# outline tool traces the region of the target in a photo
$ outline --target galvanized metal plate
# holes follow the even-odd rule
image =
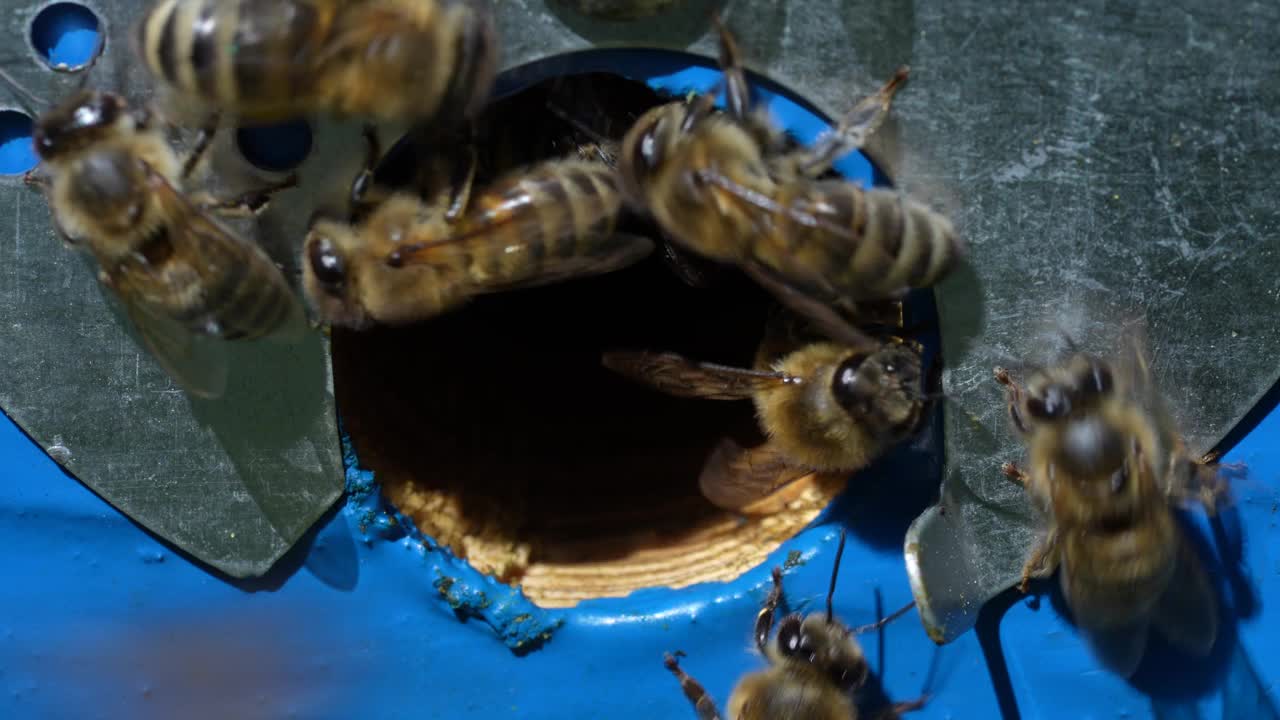
[[[944,189],[956,199],[953,213],[972,247],[972,273],[945,283],[939,294],[948,399],[946,468],[941,503],[916,521],[907,539],[908,562],[925,623],[936,641],[950,640],[973,625],[980,605],[1015,582],[1035,531],[1025,496],[998,473],[1001,461],[1020,459],[1021,449],[1008,426],[1000,389],[991,378],[992,366],[1042,360],[1047,336],[1064,330],[1088,350],[1113,352],[1122,322],[1140,320],[1147,326],[1156,375],[1193,450],[1208,451],[1277,380],[1280,337],[1280,256],[1274,238],[1280,215],[1270,184],[1280,142],[1280,40],[1262,28],[1275,27],[1280,13],[1274,6],[1173,2],[1055,4],[1043,2],[1000,9],[975,2],[916,5],[910,55],[917,80],[901,104],[906,160],[899,175],[910,190]]]
[[[315,332],[292,344],[270,341],[231,345],[229,392],[219,401],[195,400],[179,390],[133,338],[117,302],[98,287],[93,266],[61,243],[52,230],[45,199],[16,176],[0,177],[0,213],[11,221],[0,251],[0,406],[62,466],[127,515],[204,563],[235,578],[263,574],[342,494],[343,475],[330,386],[327,348]],[[89,85],[122,92],[133,103],[147,102],[150,93],[130,49],[128,33],[144,3],[103,1],[87,3],[104,21],[105,53],[88,72]],[[39,96],[56,101],[82,83],[85,73],[57,74],[23,51],[28,23],[39,4],[7,14],[0,27],[12,52],[3,67]],[[297,204],[312,195],[293,190],[259,223],[235,224],[237,231],[259,234],[277,259],[291,267],[292,243],[280,241],[298,236],[309,212]],[[228,132],[216,141],[211,164],[219,180],[210,189],[225,192],[269,180],[235,153]],[[317,130],[317,145],[347,146],[340,129]],[[318,155],[306,161],[309,176],[326,162]],[[8,107],[19,107],[6,90],[0,96]]]

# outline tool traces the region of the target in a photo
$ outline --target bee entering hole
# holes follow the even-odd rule
[[[99,19],[95,13],[86,6],[75,3],[55,3],[42,8],[33,19],[30,28],[30,37],[33,48],[51,68],[60,71],[77,71],[88,65],[102,49],[102,38]]]
[[[15,175],[24,173],[35,167],[39,163],[32,144],[33,122],[29,116],[21,112],[3,109],[0,113],[0,174]]]
[[[236,145],[243,157],[254,166],[270,172],[285,172],[297,168],[308,156],[312,148],[313,140],[312,131],[309,124],[301,119],[275,124],[265,125],[243,126],[236,130]]]
[[[638,217],[623,217],[617,229],[653,239],[657,249],[645,259],[618,270],[534,287],[481,294],[462,307],[411,325],[354,330],[335,325],[331,335],[337,407],[363,466],[375,472],[387,497],[424,532],[483,571],[516,585],[542,607],[565,607],[596,597],[622,596],[644,587],[682,587],[701,582],[730,580],[759,564],[818,515],[844,486],[843,478],[826,475],[797,479],[743,513],[722,509],[704,497],[698,479],[726,438],[744,448],[765,443],[750,399],[717,401],[666,394],[603,366],[602,355],[616,351],[670,352],[732,367],[752,368],[776,306],[770,294],[739,272],[666,251],[657,230]],[[472,193],[480,207],[493,207],[482,195],[496,177],[553,157],[614,164],[618,140],[645,111],[671,100],[643,84],[609,74],[558,77],[497,101],[476,120],[468,142],[477,154]],[[376,170],[374,185],[406,183],[432,154],[415,151],[409,141],[394,147]],[[582,203],[601,197],[564,187],[557,202],[582,217]]]

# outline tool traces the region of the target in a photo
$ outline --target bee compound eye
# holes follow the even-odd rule
[[[779,625],[776,640],[777,649],[785,656],[792,657],[800,654],[804,648],[803,637],[800,618],[794,617],[787,617]]]
[[[838,403],[843,407],[847,409],[855,407],[860,401],[862,393],[862,385],[866,382],[862,378],[860,371],[865,360],[866,355],[853,355],[838,366],[832,378],[832,391]]]
[[[339,294],[344,287],[346,279],[345,264],[331,240],[325,237],[317,237],[309,244],[308,255],[309,264],[316,278],[326,290],[332,294]]]
[[[1095,360],[1090,362],[1090,372],[1088,377],[1082,385],[1082,390],[1085,394],[1094,395],[1100,395],[1109,392],[1113,386],[1113,378],[1110,369],[1102,363]]]
[[[1042,419],[1053,419],[1067,415],[1070,411],[1070,402],[1062,387],[1057,385],[1051,385],[1044,390],[1042,396],[1029,398],[1027,402],[1028,412],[1034,417]]]

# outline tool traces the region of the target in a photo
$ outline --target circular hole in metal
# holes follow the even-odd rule
[[[295,169],[308,157],[313,144],[313,135],[310,125],[304,120],[293,120],[275,124],[238,127],[235,135],[237,147],[244,158],[255,167],[272,172],[283,172]]]
[[[937,496],[937,415],[889,461],[868,469],[842,494],[847,478],[814,475],[790,484],[765,501],[768,511],[742,516],[715,507],[698,492],[698,477],[712,450],[726,436],[747,447],[763,441],[751,401],[721,402],[671,397],[617,376],[600,365],[602,351],[621,349],[669,351],[704,361],[751,368],[773,305],[771,297],[735,270],[711,267],[711,287],[690,287],[657,254],[639,264],[601,276],[480,297],[461,309],[409,327],[332,331],[335,401],[363,468],[373,470],[387,498],[423,532],[485,572],[511,583],[542,607],[564,607],[592,598],[622,596],[638,589],[732,580],[763,561],[827,510],[863,520],[852,532],[870,545],[899,553],[908,522]],[[514,69],[499,79],[495,100],[476,123],[481,160],[472,195],[498,174],[590,146],[565,115],[616,141],[646,109],[714,86],[720,75],[706,60],[682,53],[593,51]],[[754,95],[797,142],[812,143],[830,124],[826,118],[776,85],[752,76]],[[912,293],[904,306],[906,333],[926,346],[927,373],[938,348],[932,293]],[[381,185],[409,184],[424,150],[407,140],[393,147],[376,174]],[[836,173],[865,186],[886,181],[865,156],[855,152],[836,163]],[[874,494],[872,517],[856,508]]]
[[[51,68],[62,71],[73,71],[86,67],[102,49],[102,38],[99,19],[91,9],[78,3],[55,3],[42,8],[33,19],[30,28],[32,46]]]
[[[33,123],[32,118],[22,112],[11,110],[2,110],[0,114],[0,174],[13,175],[25,173],[35,167],[39,162],[32,143]]]

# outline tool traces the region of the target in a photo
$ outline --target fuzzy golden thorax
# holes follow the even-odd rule
[[[867,354],[833,343],[816,343],[785,356],[773,368],[802,379],[800,384],[779,386],[756,394],[757,411],[770,436],[798,465],[824,471],[854,470],[862,467],[914,430],[924,409],[920,381],[921,367],[919,355],[905,346],[889,344]]]

